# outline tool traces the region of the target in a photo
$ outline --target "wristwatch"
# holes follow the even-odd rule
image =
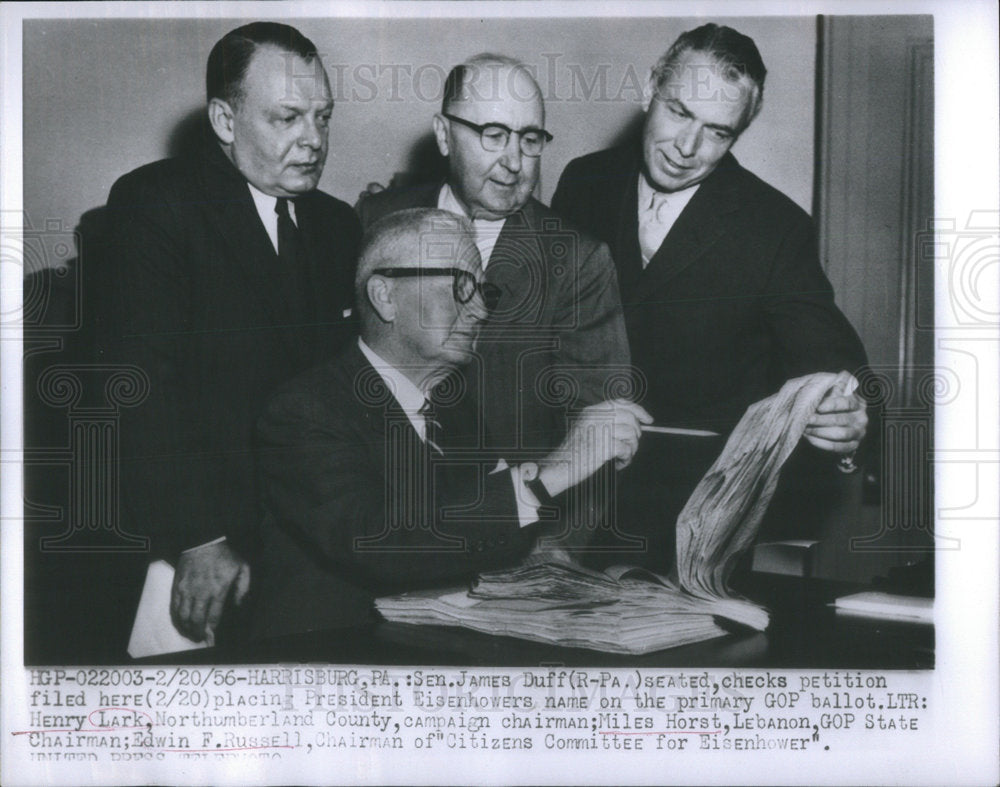
[[[539,468],[537,464],[533,462],[525,462],[520,464],[520,471],[522,481],[525,485],[533,494],[541,506],[548,507],[556,507],[556,503],[539,477]]]

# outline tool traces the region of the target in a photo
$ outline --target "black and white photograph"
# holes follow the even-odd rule
[[[979,784],[997,779],[997,376],[999,267],[996,3],[957,4],[414,3],[12,4],[3,16],[3,783],[747,783]]]

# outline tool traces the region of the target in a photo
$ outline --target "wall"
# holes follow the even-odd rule
[[[571,158],[612,144],[638,112],[640,93],[648,68],[678,34],[705,21],[697,19],[357,19],[298,19],[294,24],[317,44],[330,74],[337,103],[331,134],[331,150],[321,188],[352,203],[368,181],[386,182],[394,172],[407,169],[430,129],[430,119],[439,104],[442,76],[454,63],[483,50],[505,52],[536,66],[548,106],[547,126],[556,136],[543,158],[541,197],[547,202],[565,165]],[[24,205],[35,228],[52,219],[74,228],[84,212],[102,205],[115,178],[131,169],[174,152],[192,118],[203,110],[205,60],[214,41],[244,20],[32,20],[24,25]],[[770,71],[762,113],[734,150],[743,163],[810,210],[812,201],[815,44],[814,17],[726,20],[755,39]]]
[[[933,469],[928,458],[933,447],[934,401],[946,401],[955,380],[948,369],[934,367],[934,255],[928,253],[927,230],[934,215],[934,139],[933,20],[930,16],[882,17],[824,18],[821,51],[820,169],[817,175],[817,212],[821,259],[838,295],[838,303],[863,338],[874,373],[862,384],[869,401],[878,404],[882,418],[871,423],[867,447],[872,450],[865,475],[874,474],[873,485],[832,507],[821,532],[825,550],[816,569],[821,574],[864,581],[904,561],[928,560],[936,544],[933,539],[934,509]],[[882,505],[859,505],[862,496]]]

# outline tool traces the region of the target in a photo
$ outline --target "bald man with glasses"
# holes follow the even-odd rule
[[[438,150],[447,160],[447,180],[373,194],[358,203],[363,227],[400,209],[433,206],[471,219],[488,283],[495,298],[483,323],[473,362],[467,366],[461,385],[476,392],[481,409],[482,444],[513,458],[529,458],[555,448],[565,435],[574,410],[632,391],[629,354],[615,272],[607,247],[563,221],[532,196],[538,185],[541,155],[553,136],[545,127],[544,105],[539,87],[523,64],[502,55],[481,54],[454,68],[446,80],[441,110],[432,120]]]
[[[259,462],[266,513],[258,581],[257,638],[266,639],[307,631],[362,626],[374,623],[373,599],[383,595],[466,580],[477,572],[510,564],[527,553],[545,527],[538,506],[611,463],[620,470],[632,460],[647,413],[634,403],[618,400],[593,405],[580,413],[558,449],[534,461],[498,463],[476,447],[456,447],[436,414],[444,396],[456,411],[468,403],[468,391],[441,388],[440,381],[470,361],[494,289],[484,281],[471,222],[436,208],[396,212],[374,224],[363,240],[354,288],[362,336],[339,357],[304,374],[280,390],[258,425]]]

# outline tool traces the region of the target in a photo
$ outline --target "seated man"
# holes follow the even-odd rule
[[[618,468],[626,466],[637,448],[641,425],[650,419],[640,406],[617,399],[584,408],[559,448],[537,464],[525,462],[511,468],[486,466],[481,450],[457,451],[451,435],[442,436],[427,395],[441,380],[472,359],[479,326],[486,314],[480,257],[470,221],[439,209],[412,209],[395,213],[373,224],[362,243],[355,288],[362,337],[338,358],[293,380],[274,398],[259,425],[259,456],[266,513],[259,581],[257,637],[269,637],[301,631],[361,625],[373,619],[373,598],[423,586],[446,585],[513,562],[528,552],[540,530],[538,508],[613,459]]]

